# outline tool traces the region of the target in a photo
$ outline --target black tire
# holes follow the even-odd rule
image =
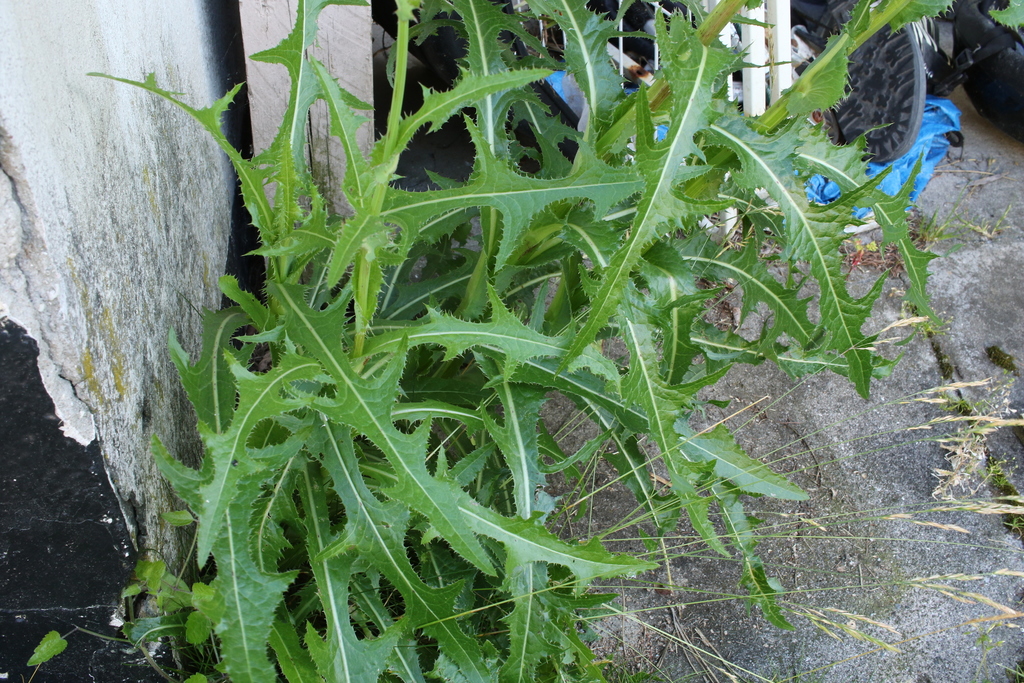
[[[964,89],[978,112],[1007,134],[1024,143],[1024,49],[1021,34],[995,22],[987,12],[997,6],[990,0],[963,0],[957,5],[954,23],[954,42],[957,55],[969,55],[973,63],[966,71],[967,78]]]
[[[893,34],[885,27],[851,55],[849,69],[851,94],[835,108],[836,119],[844,141],[849,142],[864,133],[873,162],[885,163],[901,157],[911,149],[920,131],[923,118],[927,87],[927,83],[921,51],[913,32],[901,31]]]
[[[830,123],[830,133],[837,144],[846,144],[865,134],[868,151],[874,161],[884,163],[900,158],[911,149],[920,131],[923,118],[928,81],[921,49],[914,31],[902,30],[894,34],[886,27],[851,54],[849,66],[849,94],[825,117]],[[812,0],[793,0],[794,23],[802,21],[820,48],[828,36],[838,32],[849,17],[855,2],[850,0],[816,2]]]

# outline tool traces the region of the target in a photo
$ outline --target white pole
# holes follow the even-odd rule
[[[754,65],[743,70],[743,103],[744,113],[749,116],[761,115],[766,109],[766,91],[768,71],[767,64],[769,60],[766,45],[765,29],[761,26],[742,24],[742,42],[744,46],[747,61]],[[748,18],[763,24],[765,20],[765,8],[761,6],[754,9],[745,11],[744,15]]]
[[[790,0],[767,0],[767,23],[771,24],[769,42],[771,61],[770,72],[771,84],[771,101],[777,100],[783,92],[791,86],[793,81],[791,35],[792,31],[790,7]]]

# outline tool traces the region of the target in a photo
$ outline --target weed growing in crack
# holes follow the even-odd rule
[[[356,144],[370,107],[341,89],[322,64],[308,56],[319,13],[331,0],[299,0],[295,30],[278,46],[253,58],[286,66],[293,80],[288,109],[273,145],[254,159],[244,159],[220,132],[220,118],[239,89],[198,110],[149,79],[132,83],[185,110],[210,132],[233,162],[269,268],[265,292],[244,292],[230,276],[219,281],[233,307],[206,314],[202,353],[191,359],[171,334],[171,354],[196,413],[206,452],[200,469],[188,468],[155,441],[157,463],[196,518],[197,563],[213,560],[217,577],[188,586],[189,604],[166,606],[138,639],[161,634],[216,643],[216,664],[189,680],[275,681],[603,681],[602,668],[584,637],[589,623],[610,613],[637,618],[602,590],[652,583],[629,578],[683,560],[722,558],[734,585],[700,602],[742,599],[776,627],[791,630],[794,617],[866,635],[869,617],[797,605],[777,574],[785,567],[757,550],[759,542],[830,524],[829,517],[761,521],[747,508],[809,497],[777,469],[746,454],[724,419],[703,424],[716,402],[699,396],[737,364],[772,362],[796,378],[827,370],[847,377],[862,397],[894,364],[876,351],[880,338],[862,332],[885,281],[856,298],[846,288],[840,248],[853,206],[869,206],[906,267],[909,300],[927,316],[926,267],[932,256],[915,248],[904,220],[910,186],[891,198],[865,177],[863,142],[837,148],[806,116],[841,99],[848,55],[876,32],[944,9],[944,0],[862,0],[847,25],[764,115],[742,117],[727,97],[740,59],[716,39],[745,2],[726,0],[696,20],[678,13],[655,22],[664,71],[653,84],[628,93],[605,55],[617,24],[577,3],[533,0],[530,11],[572,25],[562,64],[536,44],[537,59],[509,60],[511,35],[533,45],[520,20],[487,0],[399,4],[393,92],[386,132],[367,155]],[[436,129],[453,116],[463,116],[476,148],[476,164],[470,180],[427,192],[405,192],[392,185],[400,156],[418,130]],[[436,10],[458,12],[468,45],[462,75],[450,91],[426,93],[421,107],[403,116],[404,83],[414,20],[428,28]],[[331,217],[306,161],[306,113],[316,99],[325,101],[348,161],[342,188],[354,215]],[[578,131],[549,115],[529,85],[559,69],[571,72],[588,101],[589,115]],[[557,394],[574,404],[597,429],[583,444],[567,449],[548,433],[540,415]],[[706,319],[704,305],[729,288],[741,317],[762,309],[768,313],[746,337]],[[611,485],[626,487],[636,509],[595,530],[600,496]],[[804,183],[824,171],[844,195],[827,206],[808,201]],[[738,208],[728,241],[715,242],[702,226],[706,215]],[[693,592],[675,571],[660,590]],[[818,283],[817,301],[801,297],[803,286]],[[512,134],[522,124],[532,131],[526,144]],[[571,494],[547,490],[561,476]],[[562,153],[561,141],[576,146],[572,159]]]

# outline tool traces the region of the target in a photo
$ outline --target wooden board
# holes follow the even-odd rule
[[[297,0],[240,0],[241,24],[246,55],[247,81],[252,120],[254,149],[256,153],[268,148],[274,138],[286,107],[291,84],[284,65],[252,61],[249,56],[278,44],[290,31],[296,15]],[[312,54],[322,62],[343,88],[364,102],[373,105],[371,22],[370,7],[329,5],[320,14],[318,35]],[[317,102],[310,111],[307,156],[314,174],[334,211],[342,213],[350,212],[341,190],[345,164],[344,151],[339,141],[329,136],[329,119],[324,102]],[[363,128],[360,143],[366,153],[372,142],[372,123]]]

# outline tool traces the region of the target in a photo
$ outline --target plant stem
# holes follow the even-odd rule
[[[173,678],[166,673],[153,658],[144,645],[141,645],[137,647],[143,655],[149,665],[163,678],[171,683],[182,683],[177,679]]]
[[[109,636],[78,626],[76,626],[73,631],[79,631],[104,640],[127,643],[131,644],[133,642],[127,639]]]
[[[398,142],[398,131],[401,121],[408,66],[409,52],[410,19],[399,12],[397,36],[393,46],[396,51],[393,89],[385,134],[381,143],[383,147],[383,160],[382,171],[378,176],[368,208],[368,214],[380,214],[391,178],[397,166],[400,150],[396,149]]]
[[[398,32],[394,45],[397,49],[394,74],[394,84],[385,137],[384,154],[384,159],[390,159],[394,153],[397,142],[397,132],[402,115],[402,111],[408,66],[410,21],[399,15]]]
[[[785,120],[788,114],[788,104],[793,92],[799,92],[798,87],[801,83],[812,81],[842,50],[847,54],[856,48],[849,48],[851,37],[844,33],[828,43],[825,51],[811,62],[801,75],[796,86],[792,87],[781,95],[757,120],[758,126],[761,130],[766,132],[775,128]]]
[[[408,67],[409,49],[410,18],[399,11],[397,38],[394,44],[396,51],[393,91],[383,143],[383,155],[387,168],[374,189],[369,209],[370,213],[379,214],[384,202],[390,179],[398,161],[398,131],[401,122]],[[365,247],[357,253],[352,273],[353,294],[356,312],[354,350],[356,356],[361,355],[366,336],[368,322],[375,311],[378,291],[371,291],[373,265],[368,261]]]
[[[713,40],[717,38],[725,27],[744,6],[747,0],[722,0],[706,17],[697,30],[699,39],[703,45],[708,46]]]
[[[356,357],[361,356],[366,336],[368,323],[375,311],[374,305],[378,292],[370,290],[372,264],[367,260],[366,249],[362,248],[357,252],[353,273],[355,305],[355,324],[354,353]]]
[[[824,52],[812,61],[804,71],[795,85],[780,96],[758,119],[758,125],[764,131],[770,131],[782,123],[788,115],[788,103],[791,98],[791,93],[798,90],[799,85],[813,80],[841,52],[843,56],[851,54],[890,22],[910,4],[911,0],[905,0],[905,2],[892,2],[883,13],[871,15],[868,25],[863,31],[854,36],[844,31],[829,41]]]
[[[710,45],[734,16],[745,5],[745,0],[722,0],[704,20],[698,28],[697,33],[701,43],[706,46]],[[636,116],[634,100],[632,105],[627,108],[598,139],[595,146],[598,156],[604,156],[610,152],[616,141],[623,137],[627,128],[632,129]],[[663,78],[655,81],[648,89],[648,102],[652,112],[660,111],[670,100],[671,91],[667,79]]]

